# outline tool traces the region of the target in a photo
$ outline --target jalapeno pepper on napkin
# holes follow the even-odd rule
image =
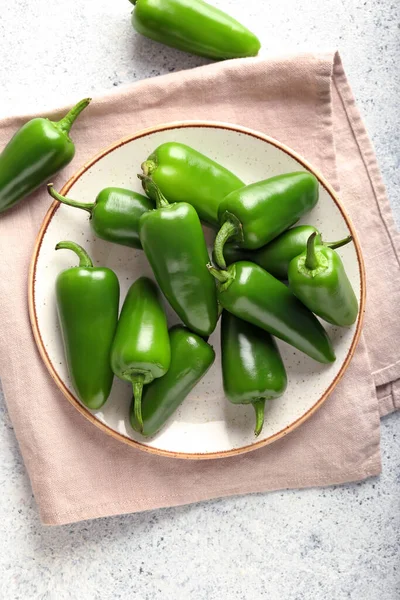
[[[184,144],[175,142],[168,142],[159,146],[142,164],[142,169],[145,176],[150,176],[170,203],[179,202],[187,202],[195,208],[200,218],[214,227],[218,227],[218,210],[220,202],[231,192],[244,186],[243,182],[227,169],[201,153]],[[148,192],[152,198],[152,192],[150,188]]]
[[[90,409],[99,409],[106,401],[110,393],[114,375],[110,365],[110,351],[118,319],[119,297],[119,282],[114,272],[107,268],[95,267],[85,250],[77,244],[67,241],[57,243],[56,250],[63,249],[72,250],[79,258],[79,266],[67,269],[59,274],[56,281],[56,295],[57,307],[69,372],[73,386],[80,400]]]
[[[222,307],[236,316],[265,330],[288,343],[321,363],[332,363],[335,359],[335,354],[330,340],[326,332],[318,320],[283,283],[275,278],[259,266],[249,262],[241,261],[229,266],[227,270],[219,270],[212,266],[208,265],[210,271],[218,281],[218,300]]]
[[[162,307],[157,287],[151,280],[145,277],[141,277],[133,283],[128,292],[123,305],[111,351],[111,365],[114,372],[119,378],[132,383],[135,400],[135,416],[139,429],[143,427],[141,408],[143,386],[148,384],[156,378],[162,377],[169,370],[171,355],[166,316]]]
[[[250,251],[243,249],[236,245],[230,244],[226,244],[224,248],[224,256],[225,260],[228,265],[242,260],[246,260],[256,263],[278,279],[286,280],[288,276],[288,270],[290,261],[299,255],[306,249],[308,240],[311,234],[315,232],[317,236],[318,243],[333,249],[343,246],[351,241],[351,236],[335,242],[322,242],[321,235],[315,227],[308,225],[300,225],[287,230],[269,243],[258,250]]]
[[[251,250],[255,250],[265,245],[291,226],[303,215],[314,207],[318,200],[318,181],[312,174],[305,172],[295,172],[287,174],[276,176],[266,180],[248,185],[229,194],[219,205],[218,213],[221,226],[216,238],[214,246],[214,251],[217,264],[222,268],[227,267],[223,254],[224,245],[228,241],[236,241],[241,247]]]
[[[192,330],[202,336],[209,336],[215,328],[218,317],[218,312],[215,283],[207,268],[209,258],[203,232],[199,218],[193,206],[185,202],[170,204],[150,178],[144,178],[145,187],[156,199],[157,208],[142,215],[139,225],[140,237],[143,249],[153,270],[157,282],[169,303],[184,323]]]
[[[53,183],[48,183],[48,192],[53,198],[66,205],[87,211],[90,216],[90,225],[96,236],[107,241],[139,249],[141,245],[139,235],[139,218],[146,212],[154,208],[153,202],[146,196],[124,188],[111,187],[101,190],[97,196],[94,203],[85,203],[73,200],[63,196],[53,189]]]
[[[10,208],[25,196],[29,194],[65,166],[73,159],[75,152],[75,147],[69,136],[69,132],[74,122],[79,115],[88,105],[91,99],[87,98],[81,101],[69,111],[67,115],[57,122],[53,122],[46,118],[34,118],[22,126],[15,134],[3,150],[0,156],[0,213]]]
[[[309,238],[306,251],[291,261],[289,268],[289,286],[293,293],[313,312],[328,322],[338,326],[350,326],[356,321],[358,313],[358,302],[339,255],[332,249],[317,243],[317,236],[313,233]]]
[[[132,428],[147,437],[157,433],[205,374],[213,363],[215,358],[214,349],[203,339],[182,326],[178,325],[171,328],[169,335],[171,350],[171,363],[168,372],[162,377],[154,381],[144,389],[142,403],[143,426],[142,431],[136,415],[135,398],[131,401],[130,420]]]
[[[256,56],[261,46],[257,37],[237,21],[222,11],[201,0],[129,0],[135,7],[132,13],[132,24],[136,31],[149,38],[184,51],[214,59],[223,59]]]
[[[256,416],[255,435],[257,436],[261,433],[263,426],[266,400],[276,398],[283,394],[287,386],[287,375],[276,343],[272,336],[263,330],[235,316],[227,311],[223,311],[221,322],[221,343],[222,369],[224,390],[227,397],[232,404],[253,404]]]

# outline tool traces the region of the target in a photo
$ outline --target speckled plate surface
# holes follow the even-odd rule
[[[317,410],[333,389],[349,364],[360,334],[365,296],[365,277],[360,249],[352,226],[332,188],[311,166],[287,147],[257,132],[226,124],[205,122],[186,122],[165,125],[141,132],[119,142],[102,152],[87,164],[64,186],[62,193],[84,202],[92,202],[102,188],[113,185],[142,191],[136,173],[140,171],[140,163],[160,144],[167,141],[183,142],[210,156],[234,172],[247,183],[295,170],[310,170],[318,177],[320,184],[320,200],[316,207],[301,222],[318,226],[325,239],[340,239],[352,232],[356,242],[338,250],[360,302],[360,313],[357,323],[349,329],[340,329],[324,324],[332,339],[337,357],[334,365],[321,365],[283,342],[278,342],[287,371],[289,384],[284,396],[267,404],[264,428],[259,438],[253,437],[254,412],[251,406],[233,406],[225,399],[221,380],[219,325],[209,340],[217,353],[214,365],[159,434],[147,440],[134,432],[129,425],[128,410],[131,398],[131,387],[126,383],[115,379],[110,399],[101,410],[93,412],[82,406],[75,396],[68,375],[56,312],[54,285],[58,272],[77,264],[72,252],[54,252],[56,242],[66,239],[78,242],[86,248],[96,264],[114,268],[121,283],[121,305],[130,284],[142,274],[153,276],[143,252],[111,244],[94,237],[91,231],[87,213],[53,202],[40,231],[32,260],[29,284],[30,315],[34,334],[41,355],[51,375],[68,400],[85,416],[104,431],[122,441],[153,453],[192,459],[216,458],[245,452],[272,442],[297,427]],[[166,307],[170,324],[177,322],[176,315]],[[211,246],[213,236],[211,230],[205,229],[207,240]]]

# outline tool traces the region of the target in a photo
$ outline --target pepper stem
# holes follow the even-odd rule
[[[143,188],[145,192],[150,198],[155,200],[157,209],[166,207],[170,206],[170,204],[163,194],[159,188],[152,179],[152,178],[146,175],[138,174],[138,178],[142,181]]]
[[[262,430],[264,424],[265,404],[265,400],[266,399],[262,398],[252,403],[255,411],[256,417],[256,421],[254,433],[258,437]]]
[[[134,416],[137,423],[139,427],[139,432],[142,433],[143,429],[142,406],[142,395],[144,380],[144,376],[138,373],[132,380],[134,399]]]
[[[91,215],[96,203],[91,203],[87,204],[79,202],[73,200],[63,196],[56,191],[53,186],[53,183],[48,183],[47,186],[48,193],[56,200],[64,204],[81,209],[86,210]]]
[[[58,129],[67,134],[68,134],[73,124],[81,112],[88,106],[91,101],[91,98],[85,98],[79,102],[59,121],[54,123]]]
[[[327,242],[323,244],[333,250],[344,246],[352,241],[353,239],[352,235],[350,235],[345,238],[341,240],[339,240],[335,242]]]
[[[310,235],[310,236],[307,242],[307,249],[306,254],[305,267],[310,270],[315,270],[318,266],[318,261],[315,248],[316,244],[317,233],[315,232]]]
[[[136,5],[137,1],[138,0],[128,0],[135,6]]]
[[[226,270],[219,270],[216,268],[210,263],[206,265],[210,273],[221,283],[225,283],[231,279],[232,279],[232,277],[230,273]]]
[[[238,226],[230,220],[226,220],[223,224],[219,230],[214,243],[214,254],[217,265],[222,269],[226,269],[226,263],[223,252],[224,246],[227,241],[238,234]]]
[[[81,246],[74,242],[66,241],[60,241],[55,247],[56,250],[62,249],[66,249],[71,250],[78,256],[79,260],[79,267],[89,267],[89,268],[93,267],[92,261],[88,254]]]

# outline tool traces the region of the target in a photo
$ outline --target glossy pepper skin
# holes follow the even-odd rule
[[[110,242],[134,248],[141,249],[139,234],[139,220],[144,213],[154,208],[154,204],[148,197],[124,188],[110,187],[100,191],[94,203],[85,203],[76,201],[63,196],[54,190],[53,184],[48,183],[48,192],[53,198],[66,205],[87,211],[90,216],[90,223],[92,230],[97,237]]]
[[[92,410],[99,409],[106,401],[110,393],[114,375],[110,366],[110,351],[118,319],[119,297],[119,282],[114,272],[107,268],[93,267],[92,261],[82,247],[72,242],[64,241],[57,244],[56,250],[63,249],[72,250],[79,258],[79,266],[67,269],[59,274],[56,281],[56,298],[58,315],[62,333],[67,364],[74,389],[82,403]]]
[[[268,244],[257,250],[253,251],[244,250],[238,246],[231,244],[224,245],[224,256],[225,260],[228,265],[243,260],[247,260],[260,266],[277,278],[283,280],[287,280],[289,265],[294,258],[306,250],[308,238],[312,233],[316,233],[317,237],[317,243],[333,249],[338,248],[348,243],[352,240],[351,236],[335,242],[322,242],[321,235],[315,227],[308,225],[301,225],[289,229],[280,235]]]
[[[215,283],[207,268],[209,258],[203,232],[199,218],[194,208],[188,203],[169,204],[155,184],[148,177],[145,182],[147,189],[151,188],[156,198],[157,209],[142,215],[139,226],[141,243],[146,256],[149,261],[158,284],[169,303],[187,327],[202,336],[209,336],[215,328],[218,317],[218,312]]]
[[[256,56],[261,46],[257,37],[237,21],[222,11],[201,0],[130,0],[135,7],[132,13],[132,24],[135,30],[147,37],[163,44],[194,54],[217,60],[222,59]]]
[[[166,316],[162,306],[157,286],[149,279],[145,277],[141,277],[133,283],[128,292],[123,305],[111,351],[111,366],[113,371],[119,378],[132,383],[135,400],[135,411],[139,429],[142,425],[141,404],[143,387],[155,379],[163,376],[169,370],[171,355]]]
[[[153,381],[144,391],[142,405],[143,428],[141,432],[146,437],[151,436],[158,432],[208,370],[215,360],[215,354],[213,348],[203,339],[182,326],[178,325],[171,328],[169,336],[171,349],[171,363],[168,372],[161,378]],[[135,401],[133,398],[130,413],[130,421],[133,429],[140,432],[140,426],[136,418]]]
[[[219,282],[218,289],[218,300],[222,307],[236,316],[265,330],[293,346],[319,362],[324,363],[332,363],[335,359],[334,349],[326,332],[318,320],[283,283],[275,278],[259,266],[249,262],[241,261],[229,266],[227,270],[220,271],[209,265],[209,269]]]
[[[265,404],[266,400],[276,398],[283,394],[287,386],[287,375],[275,339],[263,330],[235,316],[227,311],[223,311],[221,321],[221,349],[223,382],[225,394],[232,404],[252,404],[256,414],[255,436],[261,433],[264,421]]]
[[[35,118],[23,125],[15,134],[3,150],[0,156],[0,213],[10,208],[27,195],[33,191],[70,162],[73,158],[75,153],[75,147],[69,136],[69,132],[75,120],[89,103],[91,99],[84,99],[71,109],[67,115],[58,122],[53,122],[46,118]]]
[[[145,176],[150,176],[169,202],[189,202],[196,210],[200,219],[217,228],[219,224],[218,219],[218,211],[219,205],[223,198],[233,191],[245,186],[244,183],[231,172],[211,159],[190,147],[184,144],[175,142],[168,142],[159,146],[142,165],[142,169]]]
[[[243,248],[254,250],[260,248],[271,241],[291,226],[303,215],[314,207],[318,200],[318,181],[312,174],[305,172],[295,172],[277,176],[252,184],[231,193],[220,203],[218,213],[221,226],[215,241],[214,249],[217,265],[224,269],[226,265],[223,254],[223,249],[226,241],[236,241]]]
[[[313,312],[331,324],[345,327],[354,324],[358,315],[358,302],[339,255],[334,250],[318,243],[314,233],[308,239],[307,250],[291,261],[289,268],[289,286],[293,293]]]

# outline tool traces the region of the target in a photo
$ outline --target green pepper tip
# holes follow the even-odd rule
[[[207,263],[207,268],[211,274],[216,279],[221,283],[225,283],[231,279],[232,279],[232,277],[230,273],[226,270],[222,269],[218,269],[215,267],[210,263]]]
[[[316,241],[317,233],[313,232],[308,239],[307,244],[306,254],[305,267],[312,271],[318,268],[318,260],[316,252]]]
[[[155,188],[157,187],[154,181],[151,177],[150,174],[142,173],[143,174],[138,174],[138,178],[141,180],[144,185],[151,185]]]
[[[252,403],[255,411],[256,417],[256,423],[254,431],[255,436],[258,437],[260,434],[262,430],[264,423],[265,404],[265,400],[264,398],[260,398],[260,399]]]
[[[323,244],[333,250],[340,248],[344,246],[353,241],[353,237],[354,236],[350,235],[345,238],[341,240],[339,240],[335,242],[327,242]]]
[[[144,375],[138,373],[132,380],[134,400],[134,415],[136,420],[138,424],[138,430],[141,434],[143,431],[142,404],[142,396],[144,381]]]
[[[92,217],[92,212],[95,206],[95,203],[81,203],[63,196],[56,191],[53,186],[53,183],[47,183],[47,190],[50,196],[59,202],[67,205],[72,207],[79,208],[88,212]]]
[[[63,249],[67,249],[73,251],[78,256],[79,260],[79,267],[87,267],[92,268],[93,266],[92,260],[82,246],[74,242],[68,241],[61,241],[55,245],[55,250]]]
[[[238,236],[243,237],[241,236],[242,232],[241,225],[238,219],[231,214],[224,222],[218,232],[214,244],[214,254],[217,265],[222,269],[226,269],[226,263],[223,252],[225,244],[231,239],[238,239]]]
[[[72,107],[68,113],[60,120],[54,123],[57,129],[68,135],[73,124],[82,111],[90,104],[92,98],[85,98]]]
[[[155,200],[156,204],[156,208],[164,208],[169,206],[170,204],[162,193],[160,189],[150,176],[141,174],[137,174],[138,178],[142,181],[142,185],[145,192],[151,199]]]

